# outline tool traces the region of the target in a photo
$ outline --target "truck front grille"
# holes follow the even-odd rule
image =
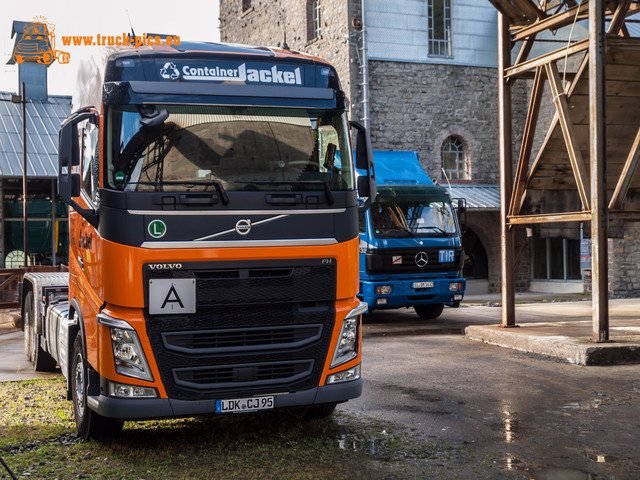
[[[366,267],[367,274],[404,274],[427,273],[444,273],[459,270],[461,266],[462,247],[445,247],[444,250],[454,250],[454,261],[440,264],[439,257],[440,248],[431,248],[394,248],[376,249],[368,251],[365,257]],[[426,255],[427,263],[420,266],[416,261],[416,257],[420,252]]]
[[[192,314],[166,315],[151,315],[146,308],[147,331],[164,385],[170,398],[195,400],[229,398],[274,392],[299,391],[314,387],[319,383],[335,321],[335,307],[337,272],[335,261],[323,263],[319,258],[307,260],[197,263],[184,263],[179,270],[144,270],[146,287],[151,279],[194,278],[196,283],[196,312]]]

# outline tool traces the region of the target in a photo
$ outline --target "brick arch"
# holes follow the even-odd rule
[[[446,125],[436,134],[433,147],[433,150],[437,157],[437,169],[439,172],[438,177],[444,179],[441,168],[442,167],[441,150],[444,140],[451,136],[458,138],[462,143],[464,147],[465,163],[467,174],[467,179],[473,179],[477,167],[473,162],[479,156],[475,153],[479,151],[480,146],[475,136],[472,132],[468,130],[462,125]]]
[[[500,269],[501,262],[500,241],[500,236],[495,233],[500,231],[499,213],[495,212],[476,212],[470,211],[467,215],[467,228],[470,228],[476,235],[482,244],[485,250],[487,258],[489,289],[490,292],[496,292],[500,291],[500,278],[501,274]]]

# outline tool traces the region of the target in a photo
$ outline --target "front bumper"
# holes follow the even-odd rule
[[[192,401],[172,399],[133,399],[115,398],[101,395],[88,396],[87,403],[92,410],[105,417],[127,420],[138,420],[162,418],[185,417],[200,415],[216,414],[216,400],[202,400]],[[337,384],[322,386],[295,393],[274,395],[275,408],[307,407],[317,405],[332,403],[340,403],[360,396],[362,389],[362,378],[353,381]]]
[[[458,307],[464,295],[466,284],[465,280],[461,278],[443,278],[431,279],[418,278],[409,279],[382,281],[361,281],[361,291],[359,297],[369,305],[369,310],[380,308],[388,308],[409,307],[417,305],[434,304],[444,304],[454,308]],[[376,287],[383,285],[393,285],[393,290],[391,294],[376,294]],[[434,287],[414,289],[413,283],[423,281],[433,281]],[[454,283],[463,283],[463,289],[456,291],[449,291],[449,284]]]

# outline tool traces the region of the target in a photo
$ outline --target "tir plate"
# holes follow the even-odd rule
[[[414,282],[411,286],[415,289],[428,288],[433,288],[434,286],[434,282],[432,281],[429,281],[425,282]]]
[[[250,412],[261,410],[274,409],[274,396],[266,396],[262,397],[257,397],[238,399],[216,400],[216,413],[227,413]]]

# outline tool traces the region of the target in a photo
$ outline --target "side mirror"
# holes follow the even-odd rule
[[[466,215],[467,211],[466,200],[463,198],[457,198],[457,210],[460,229],[463,234],[466,230]]]
[[[357,184],[358,195],[365,200],[358,208],[362,213],[368,209],[372,200],[376,198],[377,192],[373,154],[369,133],[360,122],[351,121],[350,126],[356,130],[357,134],[356,138],[355,159],[356,168],[366,174],[366,176],[362,175],[358,177]]]
[[[80,166],[80,150],[78,136],[78,124],[83,121],[87,120],[91,123],[98,125],[99,121],[99,116],[95,109],[82,109],[74,113],[63,122],[59,134],[58,163],[59,163],[58,178],[58,191],[59,195],[93,226],[97,227],[98,219],[98,215],[95,210],[82,207],[72,199],[80,195],[81,185],[81,178],[79,173],[73,173],[74,167]]]

